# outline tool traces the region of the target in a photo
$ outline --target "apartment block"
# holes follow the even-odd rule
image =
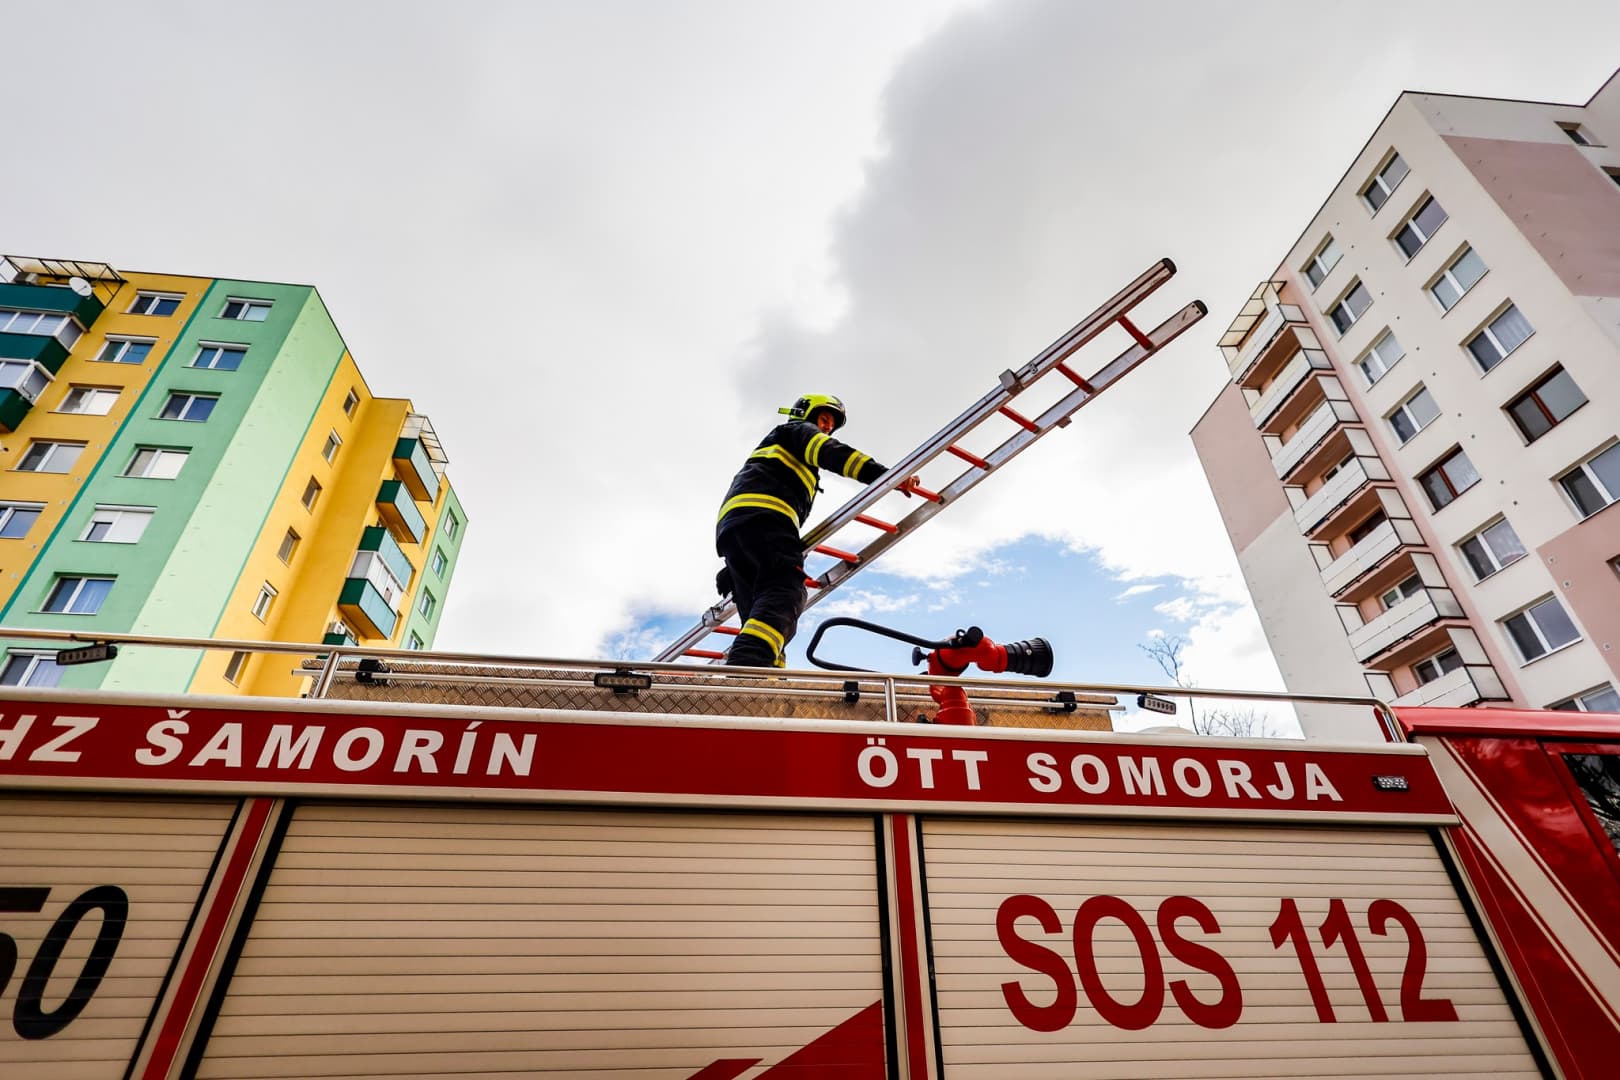
[[[313,286],[119,271],[104,263],[10,256],[0,260],[0,644],[0,685],[295,695],[302,685],[294,658],[255,653],[127,648],[112,662],[62,668],[39,642],[4,638],[7,627],[200,638],[428,648],[434,641],[468,520],[445,472],[447,460],[430,420],[405,399],[373,396]]]
[[[1620,77],[1611,78],[1584,106],[1420,93],[1402,94],[1280,264],[1256,289],[1219,343],[1231,380],[1191,433],[1285,682],[1291,691],[1366,692],[1397,704],[1512,706],[1620,712],[1620,320]],[[1343,723],[1304,715],[1301,722],[1312,736],[1366,737]]]

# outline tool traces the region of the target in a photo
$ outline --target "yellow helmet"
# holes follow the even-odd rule
[[[784,414],[795,420],[811,421],[818,411],[827,411],[833,414],[835,431],[846,423],[847,415],[844,406],[839,398],[830,395],[809,394],[799,397],[792,406],[778,409],[779,413]]]

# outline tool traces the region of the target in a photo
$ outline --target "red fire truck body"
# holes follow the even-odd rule
[[[22,690],[0,696],[0,1060],[6,1077],[622,1077],[648,1080],[1022,1078],[1612,1076],[1620,1056],[1620,860],[1604,826],[1620,745],[1620,716],[1425,709],[1398,714],[1412,741],[1365,745],[900,723],[343,701],[141,696]]]

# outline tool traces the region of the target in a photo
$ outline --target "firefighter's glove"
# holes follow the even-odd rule
[[[718,595],[724,598],[732,595],[734,590],[732,577],[729,567],[723,566],[716,575],[715,584]]]

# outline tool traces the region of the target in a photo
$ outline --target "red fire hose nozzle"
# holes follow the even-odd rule
[[[1053,667],[1053,654],[1050,644],[1041,637],[1000,646],[984,635],[979,627],[971,627],[965,631],[959,630],[949,643],[925,654],[921,649],[913,649],[913,663],[920,663],[926,658],[930,675],[958,676],[971,665],[989,673],[1009,672],[1044,677],[1050,674]],[[973,725],[975,717],[963,688],[952,685],[930,685],[930,695],[939,707],[935,723]]]

